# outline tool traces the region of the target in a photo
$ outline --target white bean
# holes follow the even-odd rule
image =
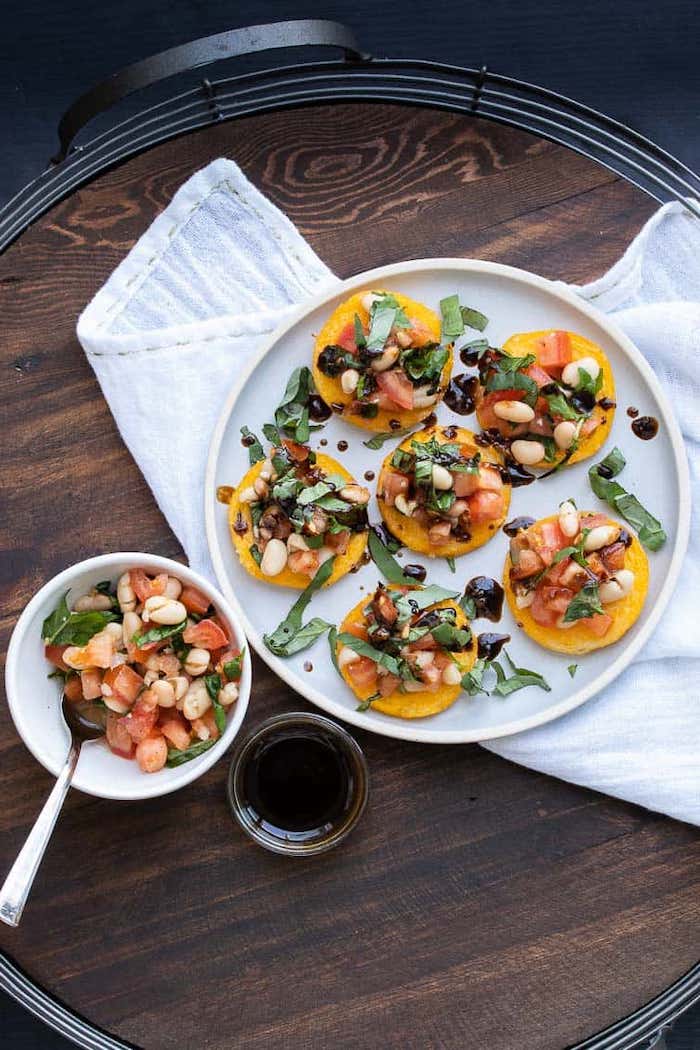
[[[257,494],[252,486],[249,486],[239,492],[238,496],[241,503],[249,503],[256,502],[258,498]]]
[[[166,597],[174,599],[179,599],[181,593],[183,588],[181,582],[176,578],[172,576],[168,576],[164,593]]]
[[[147,616],[148,620],[160,625],[173,626],[185,620],[187,616],[187,611],[185,607],[180,601],[161,595],[148,597],[144,604],[144,612]]]
[[[164,679],[160,679],[152,683],[151,688],[156,698],[158,706],[165,708],[169,708],[174,706],[176,701],[175,691],[173,685],[168,681]]]
[[[130,581],[130,575],[128,571],[120,577],[117,586],[117,597],[122,613],[134,611],[136,607],[136,596]]]
[[[583,546],[583,550],[588,553],[598,550],[615,542],[619,535],[619,527],[616,525],[603,525],[592,528],[586,537]]]
[[[534,600],[535,593],[534,589],[529,591],[516,594],[516,606],[520,609],[524,609],[530,607]]]
[[[405,516],[411,516],[417,505],[416,501],[407,501],[402,493],[395,497],[395,509],[401,514]]]
[[[208,709],[212,703],[205,684],[200,678],[190,685],[184,698],[182,709],[183,715],[191,721],[201,717]]]
[[[156,670],[147,670],[144,675],[144,682],[147,687],[150,687],[153,683],[159,679],[159,672]]]
[[[599,589],[600,600],[604,605],[621,599],[627,596],[630,592],[634,583],[634,573],[629,570],[621,569],[610,579],[600,584]]]
[[[453,484],[453,478],[449,471],[443,466],[435,463],[432,468],[432,482],[435,489],[445,491],[450,489]]]
[[[600,370],[600,366],[594,358],[590,357],[584,357],[571,362],[565,366],[562,372],[562,381],[568,386],[573,387],[577,386],[580,380],[579,371],[585,371],[594,380],[598,377]]]
[[[369,313],[374,303],[382,298],[382,296],[373,292],[366,292],[361,299],[361,303],[364,309]]]
[[[534,409],[523,401],[517,400],[502,400],[494,403],[493,408],[494,414],[500,419],[517,424],[531,422],[535,417],[535,413]]]
[[[382,354],[372,360],[371,367],[375,372],[384,372],[393,366],[396,362],[400,354],[399,346],[391,345],[386,347]]]
[[[356,652],[347,646],[343,646],[338,656],[338,664],[341,669],[348,665],[357,661],[360,659],[360,654]]]
[[[102,686],[102,698],[107,708],[120,715],[126,714],[130,710],[130,705],[111,693],[105,693],[104,689],[109,687]]]
[[[199,676],[205,673],[209,664],[210,658],[210,653],[206,650],[197,647],[190,649],[184,664],[184,671],[193,677]]]
[[[270,458],[266,458],[262,464],[259,475],[264,481],[269,482],[272,480],[274,473],[274,469]]]
[[[253,483],[253,488],[257,498],[264,499],[269,495],[269,485],[262,477],[258,476]]]
[[[338,494],[340,498],[350,503],[357,505],[363,505],[369,502],[370,497],[370,493],[368,489],[362,486],[355,484],[351,484],[340,489]]]
[[[235,703],[238,698],[239,693],[238,686],[232,682],[228,682],[219,692],[218,699],[222,706],[227,707]]]
[[[358,371],[349,367],[341,374],[341,387],[344,393],[349,395],[354,393],[358,385],[360,376]]]
[[[453,686],[461,683],[462,673],[459,667],[455,663],[451,662],[443,669],[442,676],[442,680],[443,684]]]
[[[574,422],[566,420],[560,422],[554,427],[553,434],[555,443],[559,449],[563,451],[568,449],[572,444],[576,436],[578,428]]]
[[[287,539],[286,544],[288,552],[291,553],[295,551],[305,551],[309,549],[306,541],[302,535],[293,531]]]
[[[516,461],[521,464],[531,466],[536,464],[543,460],[545,455],[545,447],[541,442],[537,441],[516,440],[511,443],[511,452]]]
[[[434,652],[427,650],[417,650],[413,656],[413,661],[418,668],[423,669],[433,664],[434,660]]]
[[[176,702],[180,700],[185,696],[190,684],[188,678],[182,675],[165,679],[173,688],[175,700]]]
[[[430,385],[424,385],[419,387],[415,388],[414,392],[413,405],[414,408],[420,408],[429,407],[436,403],[438,396],[438,392],[430,393]]]
[[[558,522],[560,529],[565,536],[569,538],[576,536],[579,530],[579,514],[573,502],[569,501],[565,501],[560,504]]]
[[[260,566],[261,571],[268,576],[275,576],[281,573],[284,569],[287,563],[287,549],[285,543],[279,539],[273,538],[268,541],[263,554]]]
[[[111,599],[109,595],[98,593],[91,593],[82,596],[76,602],[73,608],[74,612],[99,611],[106,611],[111,609],[112,603]]]
[[[122,626],[114,621],[105,625],[104,630],[105,634],[109,635],[113,642],[115,650],[121,650],[124,646]]]

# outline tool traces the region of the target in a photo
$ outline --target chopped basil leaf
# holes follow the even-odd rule
[[[223,707],[218,698],[222,685],[220,674],[211,674],[204,677],[204,682],[209,696],[212,702],[212,706],[214,714],[215,723],[220,734],[223,733],[226,725],[226,715]]]
[[[247,426],[240,427],[240,434],[251,443],[247,444],[249,460],[251,466],[256,463],[265,459],[265,454],[261,444],[257,436],[252,433]]]
[[[328,640],[331,660],[336,671],[340,674],[340,669],[338,664],[336,647],[337,647],[338,632],[336,627],[332,625],[328,633]]]
[[[461,307],[461,315],[465,326],[481,332],[485,330],[489,322],[488,318],[482,313],[474,308],[466,307]]]
[[[442,320],[442,334],[444,339],[449,340],[455,339],[463,334],[464,328],[464,322],[459,301],[459,297],[456,293],[440,300],[440,308]]]
[[[497,371],[488,377],[486,384],[486,392],[492,392],[502,390],[523,390],[525,393],[524,402],[533,408],[539,395],[539,389],[536,382],[530,377],[519,371]]]
[[[198,757],[213,746],[216,741],[209,739],[196,742],[183,750],[173,749],[169,749],[166,764],[168,768],[174,768],[192,760]]]
[[[653,552],[660,549],[668,538],[660,522],[648,512],[635,496],[627,491],[616,481],[611,480],[623,470],[626,460],[616,446],[602,461],[589,469],[588,474],[590,484],[593,491],[598,497],[606,502],[637,530],[640,542]]]
[[[578,669],[579,665],[575,664],[570,664],[567,668],[569,675],[573,679]]]
[[[109,623],[119,619],[113,612],[99,611],[71,612],[68,607],[66,598],[69,592],[66,592],[56,608],[44,621],[42,627],[42,638],[46,644],[84,646]]]
[[[410,428],[393,431],[378,433],[368,440],[361,442],[364,446],[370,449],[375,450],[382,448],[385,442],[404,436],[410,432]]]
[[[394,326],[398,328],[407,328],[411,326],[407,315],[396,297],[392,293],[385,292],[383,293],[374,293],[377,297],[374,301],[369,315],[373,315],[376,310],[380,308],[390,308],[396,310],[396,316],[394,322]]]
[[[391,583],[401,585],[413,585],[414,581],[405,576],[401,568],[381,539],[379,534],[373,526],[369,531],[368,538],[369,553],[383,577]]]
[[[270,423],[265,423],[262,428],[264,434],[267,440],[272,444],[276,446],[281,444],[281,438],[277,427]],[[277,473],[281,472],[276,469]]]
[[[604,612],[600,599],[598,582],[591,580],[586,583],[570,602],[564,614],[563,622],[568,623],[593,616]]]
[[[434,344],[426,344],[425,346],[406,349],[401,356],[401,365],[406,373],[414,382],[424,385],[428,383],[436,385],[439,381],[443,369],[449,356],[449,348]]]
[[[333,488],[325,481],[321,481],[316,484],[307,488],[303,488],[297,497],[297,502],[301,507],[314,502],[333,491]]]
[[[476,604],[474,598],[466,594],[463,594],[458,603],[468,620],[474,620],[477,616]]]
[[[598,373],[595,381],[585,369],[578,369],[578,380],[575,386],[576,392],[588,394],[595,399],[599,393],[602,387],[604,378],[602,370]]]
[[[335,558],[330,558],[321,565],[311,581],[293,605],[287,616],[271,634],[262,636],[267,648],[276,655],[283,657],[289,656],[311,645],[331,625],[317,618],[302,627],[302,617],[313,596],[327,581],[332,574]]]
[[[399,613],[399,622],[405,622],[419,612],[426,609],[432,605],[445,601],[454,599],[458,597],[457,593],[433,584],[424,588],[417,588],[404,594],[401,594],[394,598],[394,603]]]
[[[462,689],[472,696],[476,695],[482,692],[487,693],[483,685],[484,674],[487,668],[487,661],[479,657],[475,662],[471,670],[464,675],[461,683]]]
[[[493,691],[498,696],[507,696],[523,688],[531,686],[536,686],[548,692],[552,689],[543,676],[536,672],[525,668],[519,668],[515,666],[508,652],[504,649],[504,653],[512,674],[508,677],[501,677],[502,670],[498,664],[497,676],[499,680]]]
[[[501,352],[501,356],[497,360],[492,366],[497,372],[510,375],[524,370],[536,362],[536,355],[530,354],[520,356],[512,355]]]
[[[358,349],[364,348],[366,345],[366,338],[361,320],[357,314],[354,315],[354,325],[355,343]]]
[[[370,351],[379,351],[383,349],[395,321],[397,312],[395,308],[384,305],[379,301],[372,307],[370,329],[366,341],[366,348]]]
[[[451,572],[454,573],[456,572],[456,565],[454,557],[448,556],[446,559],[447,564]]]
[[[174,635],[182,633],[188,624],[186,619],[176,625],[158,625],[150,628],[142,633],[135,634],[132,639],[133,644],[140,648],[146,644],[161,641]]]
[[[262,554],[260,550],[256,544],[252,544],[249,549],[251,556],[259,568],[262,560]]]
[[[437,643],[444,649],[451,652],[461,652],[468,648],[472,640],[472,631],[468,628],[458,628],[453,623],[447,622],[443,622],[429,631]]]
[[[360,702],[356,707],[356,711],[361,712],[367,711],[370,707],[373,702],[380,698],[381,694],[377,691],[365,700]]]
[[[581,413],[577,412],[563,394],[559,392],[545,395],[548,407],[548,412],[552,417],[557,416],[561,416],[563,420],[576,421],[581,417]]]
[[[225,663],[223,669],[225,677],[230,681],[237,681],[241,678],[243,660],[245,652],[245,648],[230,660]]]
[[[312,375],[308,367],[302,366],[293,370],[288,382],[281,402],[275,411],[275,424],[280,433],[284,432],[298,442],[303,444],[308,441],[310,434],[308,401],[309,395],[315,391]]]

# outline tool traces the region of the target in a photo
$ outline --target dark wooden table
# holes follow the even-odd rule
[[[637,1008],[696,963],[700,938],[700,837],[689,827],[512,765],[474,746],[432,748],[356,733],[371,765],[371,802],[364,820],[344,846],[328,857],[296,862],[266,854],[243,838],[232,823],[223,794],[227,762],[176,795],[140,804],[111,803],[76,794],[69,797],[19,930],[0,930],[0,945],[42,985],[95,1023],[148,1050],[417,1047],[562,1050]],[[563,149],[515,131],[425,110],[351,105],[250,118],[190,135],[123,164],[52,210],[0,259],[2,443],[2,646],[32,591],[66,564],[99,552],[124,548],[182,555],[125,448],[74,335],[77,314],[185,179],[215,156],[228,155],[295,221],[324,260],[341,276],[401,259],[434,255],[477,256],[579,283],[597,277],[613,262],[654,209],[652,201],[605,170]],[[52,783],[24,749],[3,705],[0,709],[0,873],[8,869]],[[307,706],[259,662],[247,726],[272,713]]]

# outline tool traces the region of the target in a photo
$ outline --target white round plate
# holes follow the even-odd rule
[[[612,682],[631,661],[650,636],[673,591],[687,543],[690,506],[687,466],[680,432],[652,370],[631,341],[606,318],[558,285],[518,269],[474,260],[440,259],[400,263],[360,274],[310,302],[268,340],[235,383],[213,434],[206,476],[205,509],[209,548],[221,590],[239,613],[250,642],[269,666],[293,688],[326,712],[362,728],[396,738],[439,743],[471,742],[512,734],[547,722],[575,708]],[[261,638],[286,616],[297,593],[252,579],[241,567],[228,535],[227,507],[216,501],[216,486],[237,484],[248,465],[247,449],[241,445],[240,428],[245,424],[262,438],[262,424],[271,421],[293,367],[310,363],[314,337],[332,310],[357,289],[378,287],[400,291],[439,311],[439,299],[453,293],[491,319],[485,334],[498,347],[514,332],[551,328],[574,330],[600,345],[609,357],[615,376],[618,407],[611,435],[599,455],[529,486],[513,489],[509,517],[528,515],[538,518],[555,511],[560,501],[573,497],[580,508],[607,509],[591,494],[587,468],[617,444],[628,461],[620,480],[663,524],[669,537],[662,550],[650,554],[650,587],[644,610],[633,628],[618,643],[577,659],[543,650],[520,631],[506,607],[499,626],[475,620],[474,631],[497,630],[513,636],[508,649],[516,664],[542,672],[551,686],[551,693],[531,686],[506,698],[462,695],[449,710],[420,720],[400,720],[373,711],[357,712],[355,698],[334,669],[325,637],[308,650],[288,659],[277,658],[266,649]],[[458,559],[454,575],[444,559],[427,559],[405,550],[403,560],[428,565],[428,580],[461,592],[469,579],[482,573],[500,580],[508,541],[501,531],[485,546]],[[361,481],[366,470],[377,472],[392,443],[375,452],[362,445],[372,435],[333,416],[323,429],[312,434],[311,446],[318,449],[321,437],[328,441],[326,449]],[[371,593],[379,577],[373,562],[314,597],[305,617],[318,616],[337,624],[362,596]],[[659,434],[650,441],[641,441],[631,432],[628,405],[660,420]],[[438,422],[476,427],[475,416],[459,417],[442,404],[438,411]],[[370,521],[380,520],[374,498],[370,506]],[[580,665],[573,680],[566,669],[574,660]],[[339,440],[348,442],[347,452],[336,451]],[[453,375],[463,370],[457,357]]]

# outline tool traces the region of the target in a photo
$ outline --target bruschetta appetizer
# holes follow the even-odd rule
[[[449,381],[452,364],[452,347],[440,345],[441,323],[439,317],[427,307],[399,293],[370,291],[355,293],[335,310],[316,338],[313,362],[313,378],[319,395],[349,422],[369,430],[381,432],[408,428],[425,419],[443,396]]]
[[[501,474],[502,461],[499,452],[489,447],[479,448],[471,431],[464,428],[432,426],[409,436],[384,460],[377,484],[377,498],[380,512],[391,533],[412,550],[432,556],[456,557],[484,544],[494,535],[504,521],[510,502],[510,485],[505,483]]]
[[[373,596],[364,599],[348,613],[339,630],[336,645],[336,658],[339,671],[360,702],[360,707],[407,719],[425,717],[442,711],[453,704],[460,692],[462,678],[472,667],[476,658],[476,645],[466,616],[454,599],[439,600],[441,588],[388,588],[380,583]]]
[[[280,446],[272,449],[269,457],[254,464],[233,491],[229,504],[229,523],[232,540],[242,565],[254,577],[281,586],[304,589],[325,560],[335,556],[334,568],[326,586],[336,582],[361,560],[367,544],[367,506],[370,496],[369,490],[357,484],[349,472],[332,458],[291,440],[284,440]]]
[[[528,636],[548,649],[569,654],[583,654],[613,644],[629,630],[640,615],[648,589],[648,561],[640,542],[627,529],[604,514],[578,510],[570,500],[561,505],[558,514],[540,520],[520,531],[511,539],[504,572],[504,589],[511,611]]]
[[[574,463],[588,458],[603,445],[611,429],[616,405],[613,375],[607,357],[597,345],[575,333],[566,331],[538,331],[514,335],[506,341],[502,350],[490,348],[478,353],[479,381],[475,397],[477,417],[483,430],[494,435],[501,445],[506,445],[516,462],[527,467],[551,468],[563,462]]]

